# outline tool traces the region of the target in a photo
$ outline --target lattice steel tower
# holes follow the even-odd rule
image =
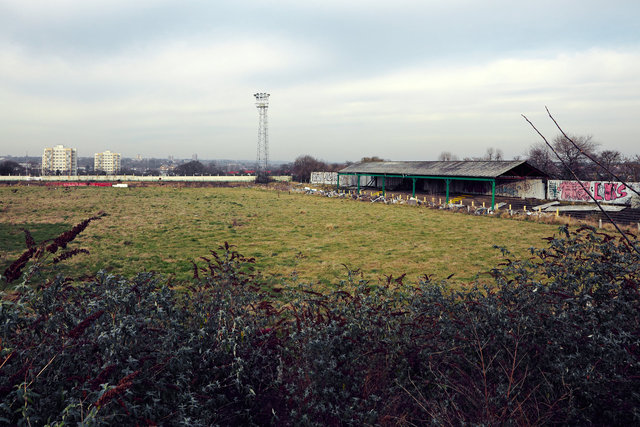
[[[258,108],[259,116],[258,138],[257,153],[256,182],[264,182],[268,181],[268,121],[267,112],[270,94],[266,93],[255,93],[254,96],[256,99],[256,107]]]

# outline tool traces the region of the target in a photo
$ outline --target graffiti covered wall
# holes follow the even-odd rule
[[[337,183],[338,176],[337,172],[312,172],[310,178],[310,183],[318,185],[331,185],[335,186]],[[356,176],[352,175],[340,175],[340,187],[344,187],[357,186],[357,180]],[[361,185],[366,185],[366,177],[361,176]]]
[[[545,185],[543,179],[528,179],[526,180],[521,180],[502,183],[500,182],[496,184],[495,192],[497,196],[511,197],[545,199]]]
[[[322,184],[331,185],[337,185],[337,176],[338,176],[337,172],[311,172],[310,183],[318,185]]]
[[[633,192],[628,189],[625,185],[619,182],[601,181],[581,181],[582,184],[597,201],[605,203],[630,205]],[[564,201],[585,202],[593,202],[589,195],[577,181],[548,180],[547,199]],[[640,183],[628,183],[636,190],[640,190]]]

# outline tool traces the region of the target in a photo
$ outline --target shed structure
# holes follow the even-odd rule
[[[359,194],[361,186],[361,178],[365,178],[366,185],[372,185],[381,189],[384,195],[388,186],[409,190],[411,187],[412,194],[415,198],[416,185],[423,185],[423,190],[440,191],[444,190],[448,204],[450,191],[465,192],[481,194],[491,193],[492,199],[491,208],[495,207],[496,185],[505,187],[510,184],[534,180],[540,183],[544,187],[544,181],[548,175],[524,161],[398,161],[364,162],[351,165],[339,171],[337,179],[337,187],[340,187],[340,176],[355,176]]]

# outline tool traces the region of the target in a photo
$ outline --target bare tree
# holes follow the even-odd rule
[[[24,169],[21,165],[16,162],[9,160],[7,160],[0,163],[0,175],[18,175],[24,173]]]
[[[566,166],[558,169],[558,174],[561,179],[573,179],[573,176],[568,169],[573,170],[580,179],[586,179],[590,178],[589,173],[590,163],[583,153],[583,152],[595,157],[599,144],[592,140],[592,136],[568,135],[575,144],[574,146],[564,135],[557,135],[552,142],[553,147]]]
[[[553,177],[557,176],[557,167],[553,159],[553,154],[550,148],[545,143],[538,142],[531,145],[525,156],[527,160],[531,165]]]
[[[550,145],[560,158],[561,162],[556,162],[555,156],[552,152],[551,148],[544,144],[539,142],[532,144],[526,154],[527,161],[535,167],[558,179],[568,179],[570,180],[574,178],[570,170],[573,170],[580,179],[590,179],[594,178],[592,171],[594,170],[584,153],[592,156],[596,156],[599,143],[593,141],[591,136],[585,136],[569,135],[575,144],[574,146],[564,135],[560,134],[554,138]]]
[[[291,172],[292,172],[293,179],[299,182],[309,182],[311,174],[311,172],[318,171],[326,171],[329,169],[328,165],[324,162],[320,161],[309,155],[301,155],[295,159],[294,163],[293,163]]]
[[[277,166],[272,166],[271,173],[271,175],[276,176],[281,176],[292,175],[292,170],[293,164],[291,163],[284,163]]]
[[[359,161],[363,163],[372,162],[381,162],[385,160],[377,156],[373,156],[371,157],[361,157],[363,158]]]
[[[540,136],[544,142],[551,150],[568,173],[574,178],[582,189],[598,207],[618,232],[626,241],[628,245],[632,248],[640,255],[640,251],[637,246],[632,243],[629,238],[619,227],[594,196],[594,195],[590,193],[582,182],[580,177],[576,173],[565,161],[554,147],[525,115],[521,115],[533,128]],[[594,160],[590,154],[586,154],[587,147],[578,143],[571,137],[565,133],[546,107],[545,107],[550,118],[556,125],[560,131],[562,136],[561,139],[565,140],[573,146],[583,155],[594,161]]]
[[[478,157],[469,157],[467,156],[462,159],[465,161],[499,161],[504,159],[503,151],[501,149],[497,149],[492,147],[488,147],[486,151],[485,155]]]
[[[206,168],[201,162],[197,161],[192,161],[185,163],[178,166],[174,169],[175,174],[178,175],[184,176],[201,175],[205,173]]]
[[[640,155],[636,155],[632,157],[628,157],[624,159],[620,166],[621,170],[621,174],[625,177],[626,180],[634,182],[640,182]]]
[[[598,179],[607,180],[611,179],[611,174],[607,171],[611,171],[617,174],[619,173],[620,165],[623,160],[623,156],[619,151],[615,150],[604,150],[597,155],[598,162],[602,165],[598,167],[594,174],[594,178]]]
[[[490,148],[487,148],[485,156],[484,155],[483,160],[496,161],[503,160],[503,153],[501,149],[496,149],[492,147],[488,147]]]
[[[439,161],[455,161],[459,160],[458,156],[455,155],[450,152],[446,151],[442,151],[444,152],[441,152],[438,158]]]
[[[352,162],[351,162],[345,161],[347,162],[337,163],[327,163],[326,166],[326,171],[335,172],[339,171],[352,164]]]

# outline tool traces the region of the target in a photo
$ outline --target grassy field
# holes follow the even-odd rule
[[[92,222],[72,245],[88,249],[92,253],[72,259],[66,267],[83,273],[104,269],[127,276],[146,269],[185,278],[192,274],[191,261],[205,255],[226,241],[237,246],[239,253],[256,258],[257,265],[264,274],[278,280],[296,274],[300,279],[322,284],[335,283],[346,275],[346,267],[365,271],[365,278],[375,280],[391,273],[395,277],[405,273],[411,281],[425,274],[441,279],[453,274],[453,278],[463,282],[484,274],[501,259],[500,252],[492,248],[493,244],[505,246],[517,254],[526,255],[527,248],[545,244],[541,239],[557,232],[557,226],[530,222],[457,214],[418,207],[374,204],[256,188],[182,188],[166,186],[142,188],[92,188],[0,187],[0,266],[3,270],[25,248],[21,228],[32,230],[37,241],[52,236],[101,210],[108,214],[100,220]]]

